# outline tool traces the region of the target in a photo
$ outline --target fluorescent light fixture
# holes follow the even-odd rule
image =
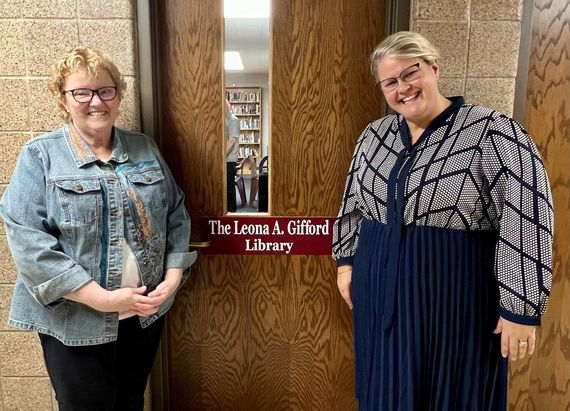
[[[225,51],[224,54],[224,69],[227,70],[244,70],[244,68],[239,51]]]
[[[270,14],[270,0],[224,0],[224,18],[269,18]]]

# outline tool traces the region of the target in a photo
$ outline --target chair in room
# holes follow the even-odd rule
[[[257,157],[250,155],[243,159],[236,167],[237,172],[236,177],[236,184],[240,197],[242,203],[242,207],[250,206],[248,207],[254,207],[254,202],[257,194],[258,176]],[[250,180],[250,198],[249,205],[247,201],[245,180]]]
[[[258,169],[258,183],[256,189],[258,189],[258,193],[259,197],[258,202],[258,212],[268,212],[268,156],[264,156],[260,162]]]
[[[247,157],[239,162],[236,167],[235,185],[236,185],[240,198],[242,207],[246,207],[247,203],[247,200],[245,188],[245,181],[244,177],[243,168],[247,159]]]

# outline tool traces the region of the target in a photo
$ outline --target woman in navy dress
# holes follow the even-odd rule
[[[549,184],[540,155],[530,137],[516,121],[494,110],[465,103],[461,97],[446,98],[438,90],[438,52],[422,35],[412,32],[400,32],[386,38],[371,55],[372,72],[389,105],[396,113],[368,124],[358,140],[348,175],[342,204],[334,227],[333,254],[338,266],[338,287],[347,304],[353,309],[355,346],[356,392],[360,410],[502,410],[506,408],[507,362],[533,354],[535,347],[535,331],[546,308],[551,286],[553,211]]]

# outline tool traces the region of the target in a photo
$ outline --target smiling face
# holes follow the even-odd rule
[[[440,107],[441,102],[444,98],[440,93],[438,89],[439,67],[434,63],[430,64],[419,58],[406,58],[390,55],[381,59],[378,64],[377,69],[378,79],[381,81],[388,78],[397,78],[407,68],[419,62],[419,71],[407,83],[398,78],[398,84],[394,89],[389,91],[382,89],[383,93],[388,104],[393,110],[400,114],[408,121],[419,125],[428,124],[441,112]]]
[[[70,114],[71,120],[81,135],[92,138],[109,137],[118,114],[118,110],[120,102],[118,96],[109,101],[102,101],[96,93],[90,102],[78,103],[70,93],[65,93],[63,97],[63,104],[65,108]],[[78,71],[72,73],[65,78],[63,90],[71,90],[79,88],[86,88],[94,90],[104,87],[115,86],[114,82],[107,71],[100,71],[96,76],[92,78],[84,71]]]

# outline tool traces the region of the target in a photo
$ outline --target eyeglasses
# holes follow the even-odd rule
[[[117,91],[116,86],[109,86],[107,87],[103,87],[95,90],[87,88],[79,88],[71,90],[67,90],[63,91],[63,94],[69,93],[73,96],[74,100],[80,103],[91,102],[96,93],[101,101],[108,101],[112,100],[116,97]]]
[[[388,92],[392,91],[396,89],[398,85],[398,79],[401,79],[402,82],[407,83],[412,81],[418,78],[421,72],[420,64],[419,62],[406,68],[401,72],[399,76],[387,78],[376,83],[377,88],[379,85],[383,91]]]

